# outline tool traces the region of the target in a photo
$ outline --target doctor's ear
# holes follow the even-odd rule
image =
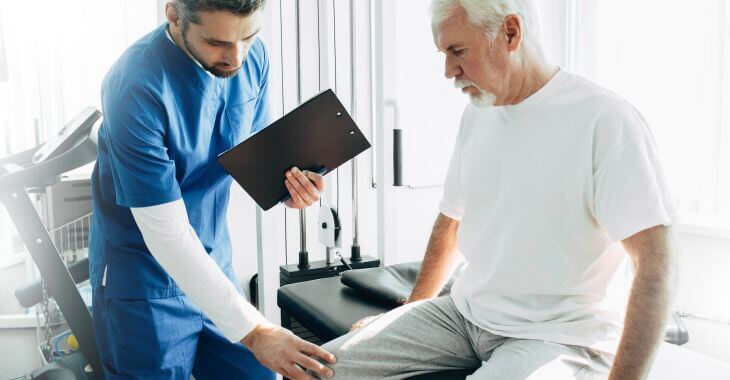
[[[166,17],[171,28],[179,31],[181,27],[180,22],[180,18],[176,8],[171,2],[168,2],[165,7]]]

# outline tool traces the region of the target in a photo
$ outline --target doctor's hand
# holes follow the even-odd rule
[[[285,173],[285,185],[291,197],[284,203],[287,207],[299,209],[304,209],[320,199],[320,194],[324,189],[324,176],[307,170],[301,171],[296,166]]]
[[[269,324],[264,325],[259,324],[240,342],[251,350],[259,362],[266,367],[292,380],[316,380],[305,371],[311,371],[324,378],[329,378],[333,376],[332,370],[313,358],[317,358],[326,363],[334,364],[336,360],[334,356],[316,345],[300,339],[288,330],[281,327]]]

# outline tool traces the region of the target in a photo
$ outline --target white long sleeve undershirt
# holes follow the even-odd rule
[[[131,209],[132,214],[142,234],[144,241],[152,255],[160,264],[192,302],[203,311],[231,342],[238,342],[244,337],[258,324],[268,324],[264,316],[245,299],[205,250],[195,231],[190,224],[184,202],[180,199],[172,202],[154,206]]]

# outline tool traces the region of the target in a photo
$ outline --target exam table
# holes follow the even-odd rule
[[[341,277],[333,277],[285,285],[278,290],[277,302],[283,314],[289,316],[297,325],[301,325],[317,341],[326,342],[347,333],[353,323],[364,317],[383,313],[397,306],[397,294],[404,291],[403,271],[397,270],[386,273],[389,267],[352,271],[352,275],[359,277],[359,289],[352,288],[353,284],[345,279],[351,286],[344,285]],[[649,379],[730,379],[730,364],[710,358],[678,346],[689,339],[680,319],[676,318],[674,325],[669,327],[665,339],[674,343],[663,342],[652,368]],[[468,369],[418,375],[411,379],[435,379],[448,380],[463,379],[476,369]],[[363,280],[367,276],[372,276],[376,287],[381,286],[381,291],[371,291]],[[390,282],[400,289],[382,294],[382,284]],[[410,267],[406,276],[413,276],[414,263],[400,264]],[[285,322],[285,328],[292,322]]]
[[[358,291],[342,284],[339,276],[287,285],[278,290],[278,304],[281,309],[323,342],[331,340],[347,333],[353,323],[364,317],[381,314],[393,308],[392,304],[386,301],[362,296]],[[463,379],[476,369],[467,369],[441,372],[417,376],[411,379],[429,379],[440,380]]]

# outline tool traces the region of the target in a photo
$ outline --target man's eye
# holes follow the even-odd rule
[[[458,49],[453,51],[455,55],[460,56],[462,56],[464,53],[466,49]]]

